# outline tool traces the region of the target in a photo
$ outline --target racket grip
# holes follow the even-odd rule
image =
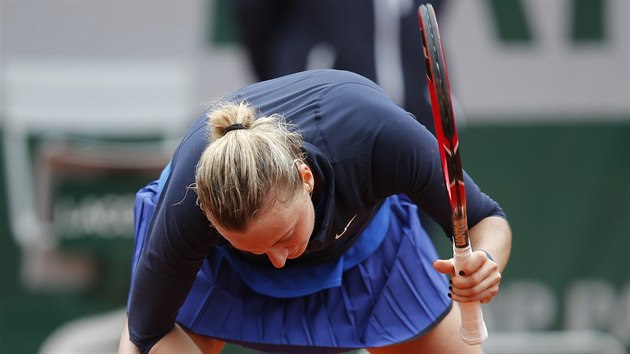
[[[461,314],[461,321],[460,336],[465,343],[470,345],[481,344],[488,336],[487,329],[483,318],[483,314],[480,302],[469,302],[467,303],[458,303]],[[462,265],[466,263],[472,256],[472,251],[470,244],[464,248],[453,247],[456,272],[457,274],[460,270]]]

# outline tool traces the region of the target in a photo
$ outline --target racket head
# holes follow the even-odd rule
[[[422,4],[418,10],[418,14],[429,89],[431,100],[436,137],[438,141],[442,167],[453,219],[453,239],[456,247],[460,248],[467,247],[469,243],[467,232],[466,203],[466,198],[462,164],[459,148],[459,141],[452,102],[450,85],[438,23],[433,7],[429,4]]]

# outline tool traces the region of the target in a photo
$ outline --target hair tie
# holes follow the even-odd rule
[[[246,129],[248,128],[241,124],[233,124],[225,128],[224,133],[225,134],[229,133],[230,131],[242,129]]]

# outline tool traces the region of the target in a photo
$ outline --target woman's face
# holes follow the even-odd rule
[[[231,243],[233,247],[242,251],[260,255],[265,254],[276,268],[283,268],[287,259],[294,259],[303,254],[307,246],[314,227],[314,207],[309,194],[313,187],[313,177],[308,167],[303,163],[299,168],[304,181],[304,191],[289,201],[274,201],[269,208],[260,211],[258,216],[248,227],[245,232],[237,232],[226,230],[217,225],[217,230]]]

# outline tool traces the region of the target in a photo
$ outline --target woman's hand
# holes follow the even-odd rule
[[[473,227],[469,229],[470,242],[474,249],[472,256],[462,267],[461,274],[455,274],[455,269],[453,259],[444,260],[440,259],[435,261],[433,265],[438,272],[451,275],[451,288],[450,297],[454,300],[460,302],[474,302],[489,303],[498,293],[501,280],[501,274],[507,265],[511,249],[512,236],[510,227],[506,220],[500,217],[492,216],[483,219]],[[487,254],[491,254],[494,259],[489,258]]]
[[[460,302],[474,302],[489,303],[498,294],[501,277],[497,263],[490,259],[485,252],[479,250],[474,252],[469,261],[464,265],[458,274],[455,274],[455,269],[453,259],[444,260],[440,259],[435,261],[433,265],[438,272],[451,275],[449,296],[455,301]]]

